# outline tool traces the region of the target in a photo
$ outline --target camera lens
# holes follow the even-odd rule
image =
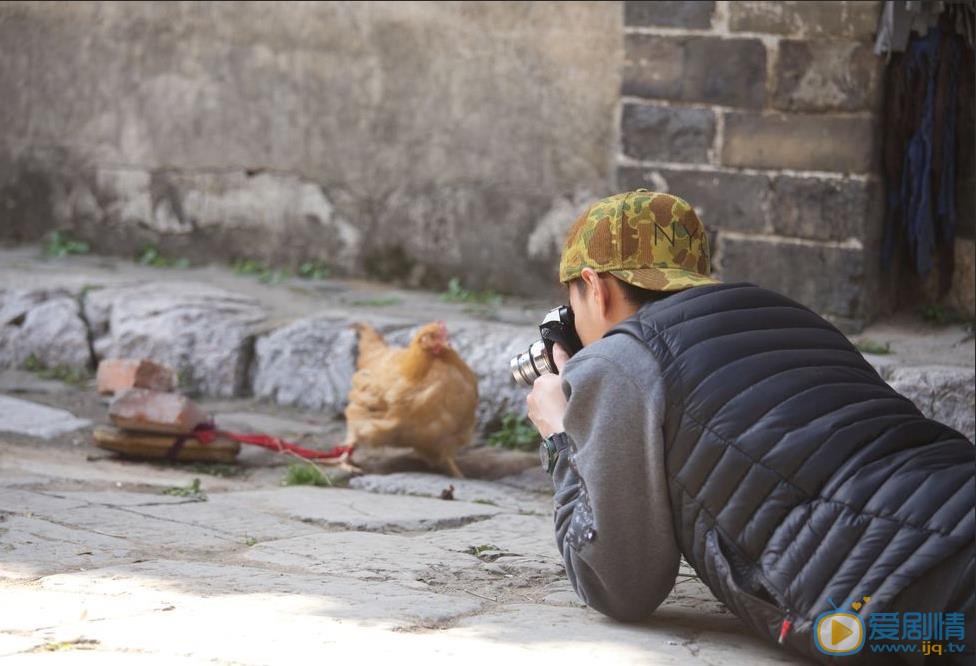
[[[550,374],[554,372],[547,357],[545,345],[542,340],[538,340],[530,346],[528,351],[520,354],[513,358],[510,363],[511,372],[516,383],[520,386],[530,388],[536,379],[543,374]]]

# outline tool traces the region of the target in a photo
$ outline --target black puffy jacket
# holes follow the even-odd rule
[[[694,288],[647,305],[613,331],[642,339],[659,363],[667,390],[664,437],[674,525],[680,550],[718,598],[761,635],[777,641],[786,626],[785,645],[822,661],[811,634],[815,618],[835,605],[869,597],[860,614],[898,610],[898,593],[944,561],[974,546],[974,446],[956,430],[924,417],[912,403],[889,387],[840,332],[822,318],[788,298],[749,284],[730,284]]]

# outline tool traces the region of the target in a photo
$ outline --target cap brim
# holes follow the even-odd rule
[[[678,291],[692,287],[716,284],[720,284],[721,280],[701,275],[691,271],[675,268],[643,268],[639,269],[610,271],[610,274],[627,283],[644,289],[656,291]]]

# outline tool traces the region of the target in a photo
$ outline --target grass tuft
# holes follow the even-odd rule
[[[167,488],[162,491],[162,494],[167,495],[193,498],[202,501],[206,501],[207,497],[201,487],[201,483],[199,478],[194,478],[190,485],[183,487],[176,486]]]
[[[294,463],[289,466],[281,483],[282,486],[308,485],[329,487],[333,486],[332,481],[316,465],[309,463]]]
[[[865,339],[855,344],[855,347],[862,353],[881,355],[890,354],[892,350],[889,342],[882,344],[873,340]]]
[[[150,266],[156,268],[186,268],[190,266],[189,260],[185,258],[180,258],[174,259],[163,256],[155,246],[146,246],[136,261],[142,265]]]
[[[526,418],[514,413],[504,415],[500,428],[488,436],[487,441],[491,445],[512,450],[533,451],[537,449],[541,440],[536,429]]]
[[[459,278],[455,277],[450,279],[446,290],[441,296],[442,301],[492,306],[497,306],[501,304],[503,299],[499,294],[491,290],[478,292],[464,288]]]
[[[65,231],[55,230],[48,237],[43,249],[45,255],[52,258],[59,258],[71,255],[82,255],[90,253],[90,245],[86,242],[74,239]]]
[[[61,381],[79,387],[83,387],[87,385],[92,377],[91,372],[86,369],[76,369],[61,365],[51,367],[47,365],[34,354],[30,354],[25,360],[23,364],[23,369],[33,373],[44,379],[51,379]]]

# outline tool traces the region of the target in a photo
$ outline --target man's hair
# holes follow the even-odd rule
[[[647,303],[661,300],[673,294],[675,292],[665,292],[648,290],[632,285],[606,273],[600,273],[600,277],[608,276],[617,281],[622,289],[625,299],[632,305],[639,308]],[[567,286],[571,288],[575,287],[580,295],[584,293],[586,285],[582,278],[575,278],[569,282]]]

